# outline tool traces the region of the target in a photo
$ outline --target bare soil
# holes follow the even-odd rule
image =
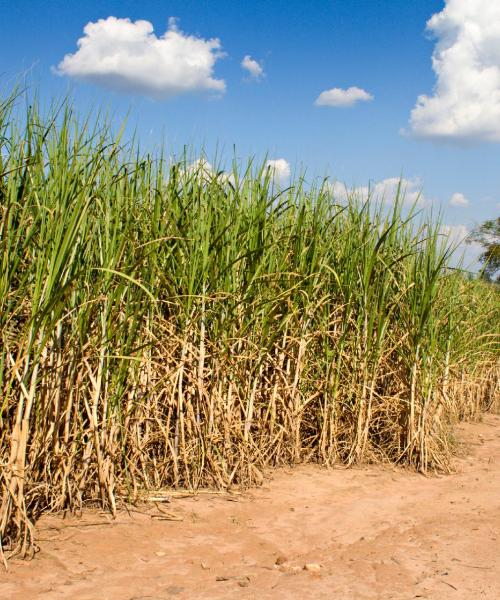
[[[274,471],[261,488],[234,495],[200,494],[188,497],[172,496],[171,501],[141,506],[138,512],[120,512],[114,522],[101,511],[85,510],[81,517],[44,516],[37,525],[40,551],[31,562],[11,560],[8,572],[0,572],[0,599],[20,599],[145,600],[207,598],[260,598],[397,599],[424,598],[440,600],[453,599],[500,599],[500,416],[486,415],[481,423],[461,425],[457,431],[464,443],[462,456],[456,460],[453,475],[425,477],[412,472],[386,467],[329,470],[313,465]]]

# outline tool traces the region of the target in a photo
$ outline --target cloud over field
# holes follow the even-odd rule
[[[450,239],[451,242],[455,244],[459,244],[464,242],[470,233],[470,231],[466,225],[461,224],[457,225],[442,225],[440,229],[442,234]]]
[[[469,205],[469,200],[463,195],[465,194],[459,193],[457,192],[452,195],[449,201],[449,204],[454,207],[464,207]]]
[[[78,49],[74,54],[67,54],[54,71],[59,74],[90,82],[110,89],[147,96],[157,99],[166,99],[189,92],[214,92],[221,95],[225,90],[225,81],[214,78],[213,72],[216,61],[223,56],[220,41],[216,38],[208,40],[185,34],[177,28],[175,19],[170,19],[167,31],[159,37],[155,35],[152,24],[144,20],[135,21],[111,16],[88,24],[84,28],[84,35],[77,41]]]
[[[410,115],[410,130],[415,136],[448,140],[500,142],[500,2],[496,0],[446,0],[444,9],[431,17],[427,23],[427,30],[437,39],[432,58],[432,66],[436,76],[436,84],[432,95],[420,95]]]
[[[466,242],[471,231],[465,224],[451,225],[443,224],[440,229],[441,233],[455,249],[451,262],[452,266],[461,266],[466,269],[476,271],[481,267],[479,259],[484,250],[483,246],[477,242]]]
[[[430,200],[424,197],[421,191],[421,181],[417,178],[409,179],[394,177],[382,180],[377,182],[373,182],[370,186],[357,186],[350,188],[338,181],[328,182],[327,186],[336,200],[345,201],[348,196],[352,194],[363,200],[368,198],[369,194],[376,201],[381,201],[390,204],[395,201],[400,185],[400,193],[403,195],[405,203],[410,205],[415,204],[422,206],[429,204]]]
[[[256,80],[260,80],[264,75],[264,70],[261,64],[257,60],[253,59],[250,55],[246,55],[243,59],[241,63],[241,67],[246,70],[252,79]]]
[[[285,159],[282,158],[278,159],[274,159],[266,161],[266,166],[271,172],[275,181],[282,183],[286,182],[290,178],[291,172],[290,164]]]
[[[373,96],[364,90],[358,87],[349,87],[348,89],[334,88],[323,91],[313,103],[317,106],[342,107],[350,107],[359,102],[364,102],[373,100]]]
[[[199,158],[188,164],[184,167],[180,166],[181,177],[192,177],[196,176],[200,182],[208,183],[212,181],[216,178],[220,183],[224,184],[229,183],[234,186],[235,184],[235,179],[234,174],[220,169],[216,169],[205,157]]]

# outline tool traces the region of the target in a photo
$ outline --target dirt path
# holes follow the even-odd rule
[[[276,472],[266,486],[237,497],[210,495],[176,499],[160,507],[183,518],[183,522],[160,520],[142,513],[122,514],[109,525],[101,513],[86,511],[82,519],[47,516],[38,524],[41,550],[32,563],[11,562],[9,573],[0,572],[0,599],[159,600],[173,598],[265,598],[408,599],[412,598],[455,599],[500,599],[500,416],[488,415],[483,423],[460,426],[461,435],[468,446],[467,457],[457,460],[457,472],[450,476],[428,478],[412,473],[384,468],[327,471],[313,466]],[[312,562],[311,571],[302,568]],[[149,509],[158,516],[154,506]]]

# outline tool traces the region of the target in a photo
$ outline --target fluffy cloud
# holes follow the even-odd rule
[[[203,91],[221,93],[225,92],[225,81],[213,78],[213,71],[216,60],[223,56],[220,40],[216,39],[207,40],[193,36],[186,35],[177,28],[175,20],[170,18],[168,30],[160,37],[155,36],[151,22],[143,20],[133,21],[110,16],[106,19],[90,22],[84,27],[84,36],[77,41],[78,49],[74,54],[67,54],[54,71],[60,75],[64,75],[91,82],[111,89],[144,95],[159,99],[164,99],[188,92]]]
[[[467,198],[461,193],[454,193],[451,197],[449,201],[449,204],[454,207],[464,207],[469,205],[469,202]]]
[[[314,102],[315,106],[347,107],[351,107],[356,103],[362,101],[369,101],[373,100],[373,96],[361,88],[355,87],[349,87],[348,89],[334,88],[322,92]]]
[[[349,195],[353,195],[361,199],[365,199],[369,196],[376,201],[382,201],[389,204],[393,203],[396,198],[399,186],[401,186],[401,194],[403,195],[405,203],[411,205],[415,204],[422,206],[430,204],[430,200],[424,197],[421,192],[421,181],[417,178],[409,179],[394,177],[375,182],[368,186],[357,186],[349,189],[345,184],[337,181],[327,183],[327,187],[337,201],[345,201]]]
[[[449,239],[451,243],[456,244],[464,243],[470,233],[469,229],[463,224],[458,225],[442,225],[440,229],[441,233]]]
[[[211,163],[204,158],[200,158],[188,164],[185,168],[181,168],[182,175],[189,177],[195,176],[204,183],[208,183],[217,178],[220,183],[229,183],[235,185],[234,173],[218,170],[216,170]]]
[[[188,176],[196,174],[203,178],[212,178],[216,173],[211,163],[204,158],[199,158],[192,162],[187,165],[185,169],[181,169],[181,173],[182,172]]]
[[[451,262],[451,266],[464,266],[462,267],[476,272],[480,267],[479,258],[484,250],[480,243],[474,242],[468,242],[467,239],[471,232],[467,226],[462,224],[456,225],[442,225],[440,229],[442,235],[446,238],[448,243],[455,249]]]
[[[427,23],[427,28],[437,39],[432,59],[432,66],[437,78],[433,96],[420,95],[411,113],[410,124],[411,132],[416,136],[449,140],[475,140],[500,142],[500,2],[496,0],[446,0],[444,10],[433,15]]]
[[[282,183],[286,181],[290,178],[291,172],[290,164],[284,158],[269,160],[266,162],[266,166],[271,172],[275,181]]]
[[[246,70],[253,79],[257,80],[261,79],[264,75],[264,71],[262,66],[259,62],[254,59],[252,59],[250,55],[246,55],[243,59],[241,63],[241,67]]]

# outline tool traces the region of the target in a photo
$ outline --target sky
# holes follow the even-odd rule
[[[137,130],[143,146],[164,144],[169,152],[179,154],[184,146],[218,156],[269,159],[282,183],[303,170],[309,178],[328,176],[338,186],[356,187],[390,197],[399,178],[403,178],[409,200],[421,195],[422,203],[441,216],[451,235],[463,236],[479,222],[500,215],[500,1],[492,0],[267,0],[241,1],[86,0],[82,2],[54,0],[0,0],[0,90],[25,77],[43,100],[58,99],[69,92],[78,110],[110,109],[117,121],[128,115],[129,126]],[[468,247],[470,261],[478,248]]]

